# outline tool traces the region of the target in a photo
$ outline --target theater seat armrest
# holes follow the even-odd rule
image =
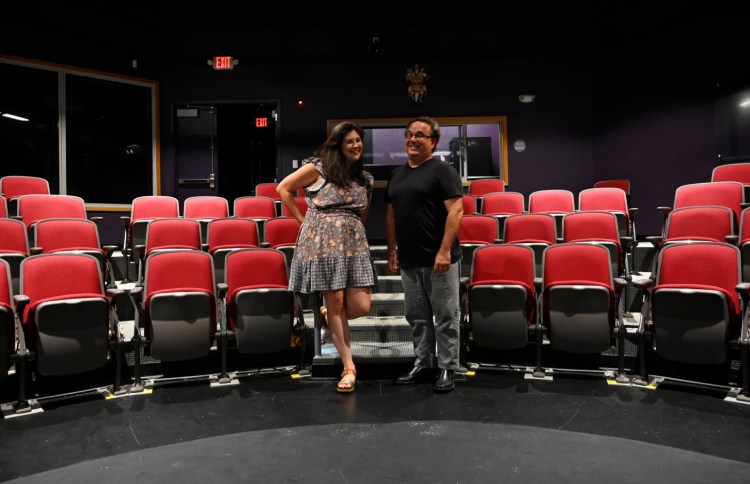
[[[662,245],[664,238],[661,236],[647,236],[646,239],[647,240],[657,249]]]
[[[219,282],[221,283],[217,283],[217,294],[220,299],[224,299],[225,298],[228,291],[228,284],[227,284],[223,282]]]
[[[647,290],[651,288],[653,286],[654,282],[651,278],[643,278],[645,279],[640,279],[633,281],[633,285],[638,288],[643,290]]]
[[[725,238],[726,242],[736,246],[737,245],[738,245],[739,240],[739,236],[737,235],[726,235]]]

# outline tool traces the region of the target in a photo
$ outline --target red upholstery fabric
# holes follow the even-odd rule
[[[66,250],[83,250],[92,251],[103,253],[100,245],[98,231],[96,223],[90,220],[82,219],[46,219],[38,222],[35,233],[35,246],[43,248],[43,253],[48,253]]]
[[[29,315],[41,301],[57,300],[72,297],[86,297],[103,296],[103,285],[99,265],[94,257],[78,254],[43,254],[26,258],[21,264],[22,276],[21,293],[29,297],[31,303],[25,308],[24,323],[28,323]]]
[[[45,178],[27,176],[11,175],[0,178],[0,193],[7,199],[12,199],[17,198],[23,195],[34,194],[50,194],[49,182]]]
[[[141,196],[134,199],[132,203],[131,212],[131,223],[135,221],[145,219],[168,218],[179,217],[179,203],[176,198],[169,196]]]
[[[274,199],[266,196],[246,196],[235,199],[234,204],[234,209],[233,216],[238,217],[256,219],[268,219],[276,217],[276,208]]]
[[[459,240],[461,244],[493,244],[498,237],[498,231],[497,220],[493,217],[487,215],[473,214],[463,216],[460,224],[459,231]]]
[[[293,217],[276,217],[267,221],[265,225],[265,241],[273,248],[286,245],[295,245],[301,224]]]
[[[575,211],[575,202],[573,193],[567,190],[551,189],[549,190],[541,190],[533,192],[529,196],[529,212],[534,213],[539,213],[562,214],[569,213]]]
[[[522,213],[524,210],[524,198],[523,194],[516,192],[501,192],[497,193],[489,193],[483,196],[482,207],[482,214],[489,215],[510,215]]]
[[[307,213],[308,205],[307,200],[303,197],[295,197],[294,200],[297,206],[300,210],[303,215]],[[293,215],[291,213],[288,209],[285,204],[282,204],[282,216],[289,217]]]
[[[274,200],[282,200],[276,189],[279,183],[273,182],[271,183],[260,183],[256,185],[255,190],[255,196],[263,196],[272,198]]]
[[[724,165],[716,166],[712,171],[711,181],[714,182],[733,181],[748,185],[750,185],[750,163],[734,163]]]
[[[623,190],[628,196],[631,192],[631,184],[630,180],[626,179],[612,179],[608,180],[603,180],[595,182],[594,185],[595,188],[618,188]]]
[[[686,207],[673,210],[668,214],[664,243],[685,240],[699,240],[721,242],[726,242],[726,236],[734,234],[733,221],[733,213],[729,208],[716,206],[700,206],[698,207]]]
[[[225,198],[216,196],[194,196],[186,199],[184,203],[183,217],[198,220],[206,220],[229,217],[229,213],[228,202]]]
[[[201,243],[200,224],[196,220],[180,218],[165,218],[154,220],[149,223],[146,235],[146,257],[155,250],[174,249],[184,249],[201,250]]]
[[[672,208],[676,209],[691,206],[722,206],[730,208],[734,214],[735,226],[738,226],[742,210],[742,204],[744,200],[744,189],[742,184],[738,182],[729,181],[725,182],[711,182],[690,184],[681,186],[676,189],[674,203]]]
[[[20,254],[25,256],[29,256],[29,250],[25,224],[19,220],[11,219],[0,219],[0,253],[5,253]]]
[[[464,215],[475,214],[477,211],[477,200],[476,196],[468,194],[463,194],[463,209]]]
[[[18,214],[26,225],[28,227],[40,220],[51,218],[71,218],[86,219],[87,217],[84,201],[80,197],[68,195],[56,195],[34,194],[32,195],[24,195],[18,198]]]
[[[243,218],[222,218],[213,220],[208,224],[208,252],[212,254],[217,250],[227,248],[240,248],[259,247],[259,242],[257,223],[252,220]]]
[[[503,180],[499,178],[488,178],[486,179],[477,179],[470,182],[468,192],[470,194],[481,197],[489,193],[505,191],[505,184]]]
[[[524,213],[509,216],[505,221],[504,243],[541,243],[552,244],[556,243],[555,226],[555,220],[550,214],[539,214]]]

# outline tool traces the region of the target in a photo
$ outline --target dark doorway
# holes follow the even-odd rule
[[[231,208],[235,199],[241,196],[252,195],[257,183],[276,181],[278,170],[277,147],[277,101],[201,105],[189,104],[177,106],[175,110],[175,165],[177,184],[177,197],[182,204],[187,197],[200,195],[217,195],[227,199]]]

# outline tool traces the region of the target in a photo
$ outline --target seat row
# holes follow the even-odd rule
[[[191,249],[207,251],[215,260],[216,280],[223,283],[223,258],[229,250],[237,248],[264,247],[276,248],[290,254],[293,250],[300,224],[294,217],[277,217],[264,221],[266,226],[261,239],[258,221],[246,218],[228,217],[212,219],[205,225],[206,243],[202,239],[201,224],[198,220],[182,218],[165,218],[155,219],[143,224],[145,232],[141,242],[136,241],[134,250],[137,274],[129,274],[130,263],[125,263],[125,274],[118,279],[114,273],[112,259],[117,246],[111,245],[101,246],[96,222],[80,218],[52,218],[37,220],[33,232],[30,236],[25,223],[16,219],[0,218],[0,258],[10,263],[13,294],[19,294],[20,263],[30,255],[65,252],[86,253],[95,256],[99,262],[107,288],[115,287],[115,279],[125,282],[142,282],[141,264],[150,253],[158,250]]]
[[[550,350],[578,354],[599,354],[616,347],[618,363],[615,380],[622,383],[650,384],[648,369],[649,354],[669,361],[691,365],[719,365],[728,383],[731,361],[741,361],[741,388],[737,398],[750,402],[748,311],[750,284],[740,280],[740,250],[732,244],[717,242],[676,242],[661,249],[656,273],[635,283],[646,293],[642,317],[634,334],[627,331],[620,303],[627,281],[613,276],[607,247],[597,244],[562,243],[546,247],[542,254],[542,277],[535,275],[536,255],[530,247],[520,244],[493,244],[478,248],[474,255],[471,277],[462,279],[462,329],[463,347],[469,359],[476,349],[503,351],[522,349],[530,344],[535,345],[537,355],[534,376],[544,377],[543,356]],[[625,373],[624,350],[626,339],[636,341],[639,356],[638,375],[633,379]]]
[[[12,365],[15,369],[18,381],[18,401],[13,405],[16,412],[30,411],[33,403],[27,399],[26,386],[33,374],[53,377],[79,374],[102,368],[113,360],[114,372],[110,393],[115,394],[141,389],[140,352],[160,361],[183,361],[205,358],[214,347],[220,356],[218,383],[228,383],[231,379],[227,365],[227,352],[231,347],[244,354],[265,355],[286,350],[304,343],[301,333],[304,323],[296,294],[288,290],[286,257],[280,250],[266,248],[233,249],[225,258],[225,280],[215,282],[213,259],[208,253],[195,250],[162,251],[148,254],[143,284],[129,291],[118,288],[105,288],[98,259],[90,255],[77,253],[40,254],[28,257],[21,264],[21,283],[19,293],[11,297],[9,264],[0,260],[0,381],[5,380]],[[132,339],[125,342],[123,328],[117,317],[117,295],[127,292],[137,310]],[[132,349],[135,360],[133,381],[123,386],[122,356],[125,349]]]

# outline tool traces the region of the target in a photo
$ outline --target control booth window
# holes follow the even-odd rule
[[[501,177],[508,185],[506,120],[505,116],[488,117],[434,118],[440,125],[441,137],[434,152],[434,157],[453,166],[465,182],[478,178]],[[366,167],[378,181],[386,180],[392,170],[406,162],[404,130],[409,118],[390,118],[386,119],[356,119],[348,120],[362,125],[365,130],[365,142],[364,162]],[[328,120],[328,130],[346,119]]]

